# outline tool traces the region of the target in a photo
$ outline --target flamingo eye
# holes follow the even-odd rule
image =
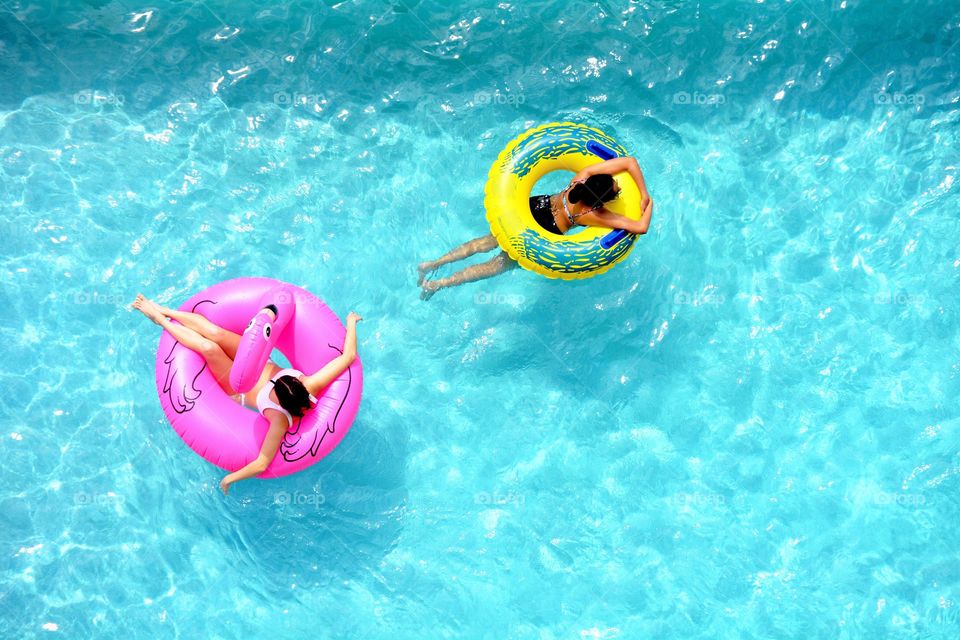
[[[249,322],[247,326],[244,331],[244,333],[245,333],[250,330],[250,328],[254,325],[255,319],[256,318],[252,318]]]
[[[272,331],[271,325],[270,324],[266,324],[263,328],[263,336],[265,339],[269,339],[271,335]]]

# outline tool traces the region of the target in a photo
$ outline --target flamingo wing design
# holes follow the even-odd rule
[[[188,412],[196,406],[196,402],[203,392],[195,387],[197,380],[206,367],[205,361],[194,375],[187,371],[183,371],[176,367],[175,356],[179,343],[175,342],[164,362],[167,366],[162,392],[167,394],[171,406],[177,414],[182,414]],[[214,300],[202,300],[193,305],[193,312],[197,312],[199,306],[206,303],[217,304]]]
[[[174,355],[180,343],[175,343],[164,361],[167,366],[162,392],[167,394],[171,406],[176,413],[180,414],[188,412],[193,409],[202,392],[195,387],[197,379],[206,367],[205,362],[195,374],[177,368]]]
[[[303,418],[296,419],[295,430],[286,432],[280,448],[282,455],[287,462],[294,462],[307,456],[316,457],[327,434],[335,433],[337,420],[352,387],[352,371],[348,366],[347,371],[346,387],[341,394],[340,402],[336,411],[327,423],[325,428],[317,427],[311,436],[304,437],[304,435],[299,433]],[[329,343],[329,347],[342,354],[342,350]],[[338,381],[333,381],[330,386],[336,385]]]

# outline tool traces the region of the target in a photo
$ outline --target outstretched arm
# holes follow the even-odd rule
[[[265,471],[277,453],[284,435],[289,427],[285,416],[277,411],[271,411],[270,427],[257,458],[240,469],[224,477],[219,484],[221,489],[225,495],[233,483],[255,476]]]
[[[357,347],[356,324],[363,318],[354,312],[350,312],[347,317],[346,328],[346,336],[344,342],[342,354],[332,360],[319,370],[302,381],[310,394],[316,395],[326,387],[353,363],[357,355]]]

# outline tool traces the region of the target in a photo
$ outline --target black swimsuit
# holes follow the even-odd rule
[[[551,196],[548,195],[530,196],[529,203],[531,212],[536,222],[546,230],[558,234],[563,234],[556,222],[551,205]]]

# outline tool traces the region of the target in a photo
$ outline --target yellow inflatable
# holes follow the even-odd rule
[[[558,170],[577,172],[588,166],[611,158],[626,155],[626,150],[612,138],[596,128],[574,123],[567,122],[547,124],[528,130],[508,144],[491,167],[485,190],[486,217],[501,248],[523,267],[549,277],[569,280],[587,278],[605,272],[624,259],[633,248],[637,236],[624,231],[593,227],[568,235],[560,235],[546,230],[535,221],[529,207],[529,199],[535,183],[546,174]],[[622,194],[605,206],[609,210],[633,219],[639,219],[641,196],[635,182],[627,172],[614,175]]]

